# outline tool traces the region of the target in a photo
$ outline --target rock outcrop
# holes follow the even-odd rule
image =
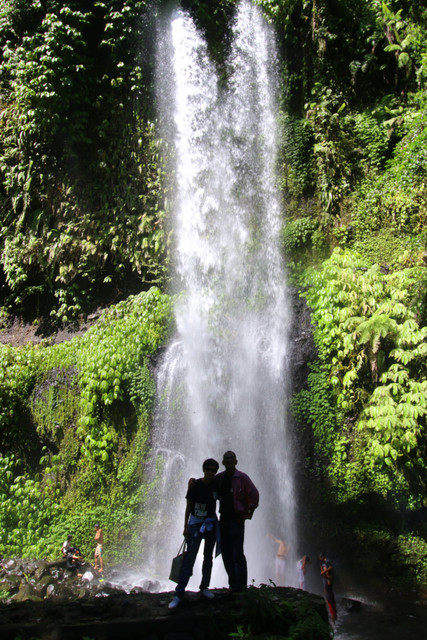
[[[89,638],[93,640],[123,640],[127,638],[142,640],[226,640],[240,628],[246,632],[250,629],[255,639],[260,633],[270,633],[278,638],[295,633],[293,637],[326,640],[330,637],[327,612],[322,598],[297,589],[265,586],[249,587],[244,593],[229,595],[225,589],[213,590],[215,598],[210,602],[193,593],[188,593],[182,604],[173,611],[167,607],[173,593],[153,593],[148,591],[158,586],[148,581],[127,593],[124,589],[101,577],[88,566],[83,568],[82,576],[69,575],[63,562],[56,562],[11,560],[5,562],[0,572],[0,590],[9,592],[9,597],[0,604],[0,624],[2,640],[74,640]]]

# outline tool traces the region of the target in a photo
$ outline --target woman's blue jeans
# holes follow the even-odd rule
[[[204,537],[204,552],[202,568],[202,577],[199,589],[201,591],[209,586],[211,576],[213,561],[213,552],[216,540],[216,531],[215,527],[210,531],[206,531],[203,535],[199,533],[202,523],[198,523],[193,525],[189,525],[189,532],[187,540],[187,549],[184,558],[180,574],[178,583],[175,590],[176,594],[181,597],[184,595],[186,587],[192,574],[193,568],[199,549],[202,540]]]

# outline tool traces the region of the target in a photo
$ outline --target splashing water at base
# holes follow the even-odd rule
[[[164,138],[174,150],[172,222],[174,228],[176,288],[184,293],[176,307],[177,336],[166,352],[158,374],[158,407],[152,437],[153,464],[161,470],[149,507],[154,523],[147,535],[144,571],[161,580],[167,579],[171,560],[182,540],[187,483],[189,477],[201,477],[203,460],[211,456],[221,462],[224,450],[236,451],[239,469],[249,474],[260,491],[260,506],[246,526],[245,541],[249,580],[256,583],[274,580],[275,546],[266,534],[285,539],[290,548],[288,567],[295,567],[296,547],[291,437],[287,430],[286,382],[288,331],[290,320],[280,245],[281,213],[275,173],[277,137],[276,107],[277,67],[274,35],[258,8],[245,1],[239,5],[233,28],[233,41],[228,64],[228,84],[220,88],[215,68],[209,58],[206,44],[188,14],[177,9],[159,27],[157,63],[158,103]],[[220,557],[215,560],[211,587],[228,585]],[[196,565],[189,589],[196,589],[200,578],[200,566]],[[293,571],[289,571],[286,583],[297,585]]]

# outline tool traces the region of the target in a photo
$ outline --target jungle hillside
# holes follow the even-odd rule
[[[154,18],[166,1],[0,0],[0,557],[57,557],[67,531],[82,541],[82,553],[91,553],[93,522],[103,522],[109,564],[129,561],[140,553],[141,532],[151,516],[143,509],[149,487],[144,474],[155,394],[153,371],[159,351],[173,333],[173,297],[170,293],[172,230],[168,218],[170,180],[157,120],[153,74]],[[425,589],[427,582],[427,364],[427,8],[422,0],[256,0],[276,29],[281,60],[280,145],[278,167],[283,213],[282,242],[289,282],[309,306],[316,352],[305,386],[291,398],[292,417],[301,436],[306,495],[314,495],[316,507],[308,505],[320,538],[338,539],[350,552],[367,554],[373,571],[381,565],[390,581]],[[236,0],[181,0],[207,39],[211,56],[227,83],[226,57]],[[16,320],[32,327],[39,340],[16,346],[3,337]],[[89,321],[89,329],[61,343],[54,337],[65,328],[76,330]]]

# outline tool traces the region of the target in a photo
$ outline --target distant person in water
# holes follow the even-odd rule
[[[304,555],[301,559],[297,561],[296,565],[297,569],[298,579],[300,589],[305,590],[305,582],[306,568],[307,564],[311,564],[310,556]]]
[[[175,596],[168,605],[170,609],[177,608],[184,597],[186,587],[192,574],[193,568],[202,539],[204,539],[204,550],[202,570],[202,577],[199,589],[202,597],[208,599],[213,599],[214,595],[209,589],[213,560],[212,560],[215,544],[217,544],[216,556],[220,553],[219,544],[219,529],[216,508],[217,494],[215,488],[214,479],[219,467],[218,461],[210,458],[204,461],[202,468],[204,476],[196,480],[190,478],[186,499],[186,507],[184,519],[184,536],[187,542],[187,547],[175,592]]]
[[[99,563],[99,571],[103,574],[103,532],[99,524],[95,524],[95,537],[94,537],[96,545],[94,557],[94,569],[98,571],[98,561]]]
[[[322,551],[319,553],[320,573],[322,579],[324,590],[324,594],[330,614],[331,622],[335,623],[337,616],[336,604],[333,589],[333,566]]]
[[[288,545],[286,543],[283,539],[277,539],[269,533],[269,536],[278,546],[277,552],[275,560],[275,574],[276,586],[285,586],[286,562],[286,557],[289,551]]]
[[[226,470],[216,476],[215,484],[218,489],[220,504],[220,518],[221,550],[225,569],[228,576],[230,593],[239,592],[247,587],[247,562],[244,553],[244,541],[245,521],[252,518],[253,514],[259,503],[259,493],[249,476],[235,468],[238,462],[234,452],[228,451],[224,453],[222,462]]]

